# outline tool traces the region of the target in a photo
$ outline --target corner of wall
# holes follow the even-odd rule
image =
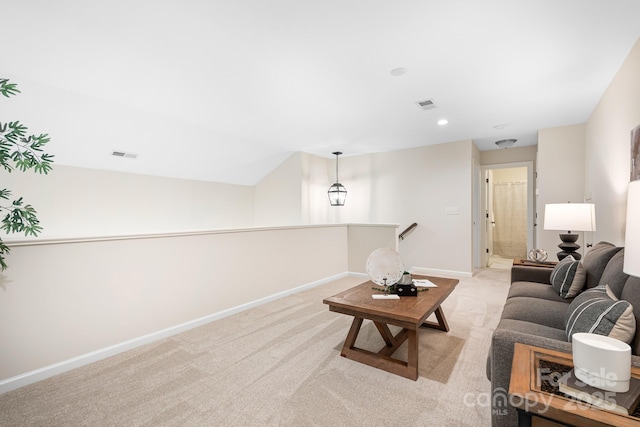
[[[585,138],[586,153],[585,160],[585,196],[596,204],[596,215],[597,229],[593,237],[594,242],[605,240],[618,245],[624,245],[624,235],[626,216],[626,199],[627,189],[630,178],[630,131],[640,124],[640,78],[640,39],[638,39],[589,118],[586,125]]]

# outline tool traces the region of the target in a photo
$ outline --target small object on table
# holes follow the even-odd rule
[[[561,377],[559,381],[559,391],[567,395],[601,408],[625,415],[633,414],[640,402],[640,379],[631,377],[631,388],[626,392],[608,392],[596,387],[590,386],[576,377],[574,368],[571,371]]]
[[[400,279],[397,283],[397,284],[408,285],[412,284],[412,277],[411,273],[405,271]]]
[[[537,262],[542,262],[546,261],[548,257],[548,253],[545,250],[541,249],[533,249],[528,252],[528,258],[530,261]]]
[[[374,299],[400,299],[400,296],[396,294],[374,294],[370,296]]]
[[[414,280],[414,283],[416,287],[425,287],[423,288],[437,287],[437,285],[429,280],[425,279],[421,279],[417,280]]]
[[[390,248],[380,248],[373,251],[368,257],[366,263],[366,271],[373,282],[380,286],[384,286],[384,295],[390,295],[393,287],[401,278],[405,270],[402,260],[398,252]],[[396,299],[388,297],[384,299]]]
[[[414,297],[417,296],[418,291],[415,285],[411,284],[401,284],[399,283],[395,285],[396,290],[396,294],[400,296],[410,296]]]

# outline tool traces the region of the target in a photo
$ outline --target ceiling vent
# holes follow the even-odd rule
[[[426,110],[430,110],[436,108],[436,106],[432,99],[426,99],[428,100],[417,101],[416,103],[421,109]]]
[[[112,156],[116,157],[120,157],[134,159],[137,157],[137,154],[132,153],[128,153],[121,151],[113,151],[112,154]]]

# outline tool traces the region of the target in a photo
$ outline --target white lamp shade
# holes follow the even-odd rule
[[[596,231],[595,214],[595,209],[594,204],[586,203],[563,203],[559,204],[545,204],[544,230],[574,231]]]
[[[628,191],[626,225],[624,263],[623,271],[627,274],[634,276],[640,277],[640,180],[630,182]]]

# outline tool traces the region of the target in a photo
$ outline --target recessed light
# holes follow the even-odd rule
[[[391,75],[396,76],[400,76],[406,73],[408,69],[401,67],[397,68],[395,68],[390,71]]]
[[[437,121],[437,124],[441,126],[445,126],[444,125],[448,124],[448,120],[446,119],[441,119]]]

